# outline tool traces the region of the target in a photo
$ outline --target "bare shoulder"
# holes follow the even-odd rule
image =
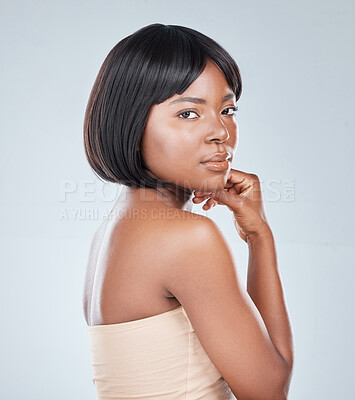
[[[200,342],[209,357],[226,381],[236,397],[242,399],[264,400],[280,398],[279,393],[284,371],[261,316],[237,274],[237,269],[231,249],[218,225],[209,218],[200,215],[199,217],[182,219],[176,224],[174,232],[167,235],[170,253],[166,255],[164,274],[164,284],[167,290],[175,296],[185,310]]]
[[[183,215],[175,225],[170,227],[169,233],[166,237],[170,257],[166,257],[170,261],[165,268],[165,287],[179,299],[183,301],[182,305],[189,309],[190,303],[194,299],[185,294],[193,292],[198,293],[199,290],[214,291],[216,287],[212,278],[219,278],[220,281],[228,281],[238,285],[240,290],[236,292],[234,291],[233,296],[239,295],[243,295],[240,285],[240,281],[237,276],[237,267],[230,247],[223,233],[217,224],[211,219],[202,215],[194,214],[193,216]],[[199,313],[198,307],[190,307],[190,313],[193,320],[194,318],[193,313]],[[212,311],[218,311],[221,304],[214,303]],[[224,289],[235,289],[233,285],[228,285]],[[194,286],[197,281],[200,282],[198,286]],[[200,308],[203,308],[203,303],[200,303]],[[223,302],[223,297],[219,299]]]
[[[191,257],[197,261],[199,257],[195,255],[203,251],[204,255],[207,250],[214,255],[226,258],[231,261],[232,253],[229,245],[222,231],[216,223],[211,219],[202,215],[189,212],[183,210],[179,210],[178,218],[174,218],[173,223],[168,223],[166,239],[175,243],[172,252],[172,256],[186,257],[191,261]]]
[[[202,215],[182,210],[173,210],[170,216],[167,215],[157,221],[153,220],[149,220],[149,235],[145,236],[147,241],[152,240],[155,244],[158,238],[160,245],[160,253],[164,254],[164,259],[171,261],[171,268],[175,269],[180,265],[182,260],[187,259],[191,262],[191,257],[198,261],[200,251],[204,252],[207,242],[212,244],[214,249],[213,254],[225,257],[229,259],[232,255],[228,244],[222,232],[216,223],[211,219]],[[169,265],[165,265],[165,270],[169,272]],[[218,248],[218,252],[214,251]]]

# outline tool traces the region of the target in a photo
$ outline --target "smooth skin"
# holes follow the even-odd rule
[[[206,353],[224,378],[238,400],[279,400],[287,398],[293,365],[293,339],[278,270],[276,252],[272,232],[264,211],[259,179],[256,175],[229,168],[223,171],[211,171],[201,166],[201,161],[217,152],[230,152],[233,160],[238,144],[238,127],[235,113],[230,111],[235,104],[235,97],[222,73],[211,60],[202,73],[182,95],[176,95],[162,103],[152,107],[142,141],[140,149],[152,175],[177,183],[187,189],[188,194],[160,188],[158,190],[124,187],[111,213],[96,232],[91,245],[85,282],[83,304],[87,325],[111,324],[136,320],[163,313],[182,304]],[[205,210],[217,204],[231,209],[237,233],[248,244],[249,254],[247,289],[243,288],[231,250],[222,232],[211,218],[191,212],[192,203],[200,203],[206,200]],[[195,100],[172,102],[185,97],[201,98],[206,102]]]

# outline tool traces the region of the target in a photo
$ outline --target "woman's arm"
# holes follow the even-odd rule
[[[278,270],[277,258],[273,234],[269,226],[265,224],[265,229],[253,234],[248,235],[247,240],[249,251],[249,256],[247,280],[247,291],[258,309],[263,319],[271,339],[275,347],[285,362],[289,371],[285,385],[285,394],[288,393],[293,367],[294,345],[291,327],[287,311],[281,282]]]
[[[182,218],[164,230],[164,240],[160,239],[161,249],[159,256],[163,261],[164,267],[161,271],[163,285],[183,306],[190,320],[199,341],[212,362],[223,377],[238,400],[285,400],[287,396],[286,388],[290,370],[272,341],[262,316],[239,278],[233,255],[223,234],[213,220],[203,216],[196,218]],[[157,242],[156,238],[152,238],[153,242]]]
[[[268,223],[263,204],[260,181],[257,175],[231,169],[224,190],[213,192],[196,192],[194,202],[198,203],[210,197],[203,208],[207,209],[215,204],[224,204],[233,212],[234,222],[239,235],[248,245],[249,251],[249,260],[247,282],[247,292],[258,310],[262,318],[271,340],[285,367],[283,375],[283,394],[286,398],[292,376],[294,345],[290,323],[287,313],[281,282],[278,271],[276,251],[273,235]]]

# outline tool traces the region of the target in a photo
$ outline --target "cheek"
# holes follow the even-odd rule
[[[143,145],[146,150],[147,159],[165,164],[174,161],[178,163],[188,164],[189,160],[193,161],[193,156],[196,155],[201,146],[201,141],[199,138],[198,133],[190,132],[190,130],[183,129],[180,124],[175,124],[175,126],[163,127],[162,126],[153,130],[150,130],[144,138]]]
[[[232,135],[234,136],[231,136],[229,140],[229,144],[232,148],[236,149],[238,142],[238,136],[236,135]]]
[[[228,145],[235,149],[237,148],[239,138],[238,125],[236,121],[232,121],[232,122],[228,128],[228,129],[230,136],[228,140]]]

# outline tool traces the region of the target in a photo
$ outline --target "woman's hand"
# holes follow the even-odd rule
[[[200,203],[207,198],[209,198],[203,207],[206,211],[217,204],[225,205],[233,212],[234,222],[239,235],[247,243],[247,237],[260,234],[266,229],[270,229],[268,223],[263,205],[260,182],[256,174],[249,174],[235,169],[231,169],[224,189],[216,192],[194,192],[195,197],[191,200],[195,203]]]

